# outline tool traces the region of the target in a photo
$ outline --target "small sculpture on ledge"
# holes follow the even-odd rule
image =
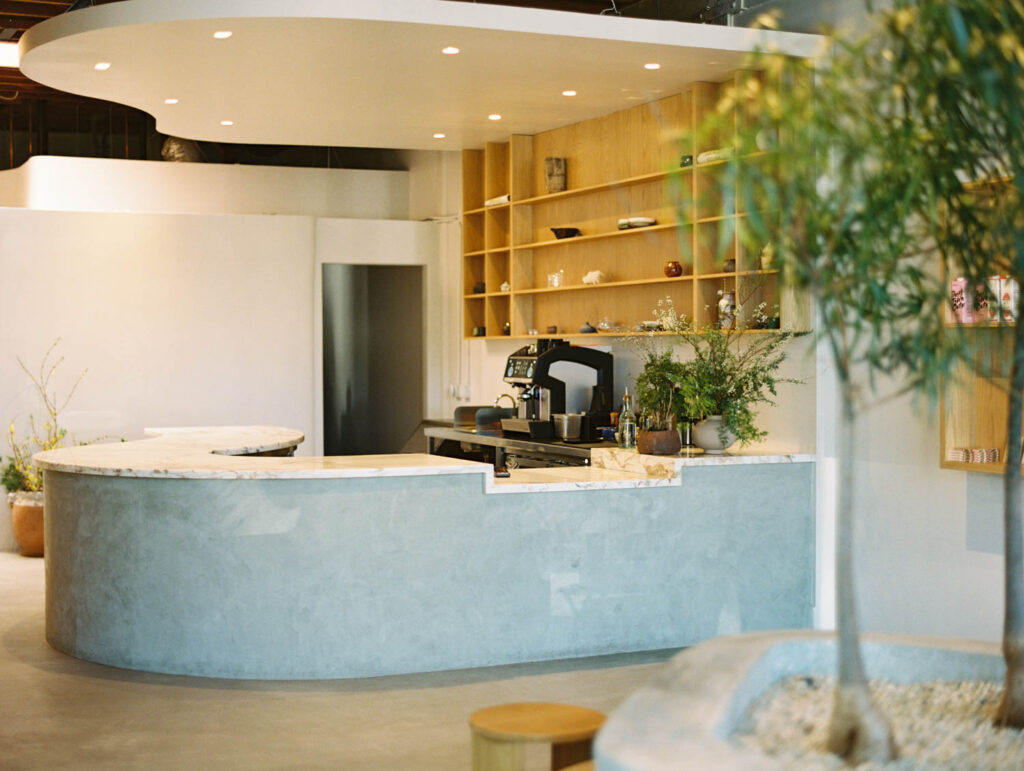
[[[584,275],[582,279],[582,283],[588,285],[596,285],[602,283],[606,280],[606,276],[601,270],[592,270]]]

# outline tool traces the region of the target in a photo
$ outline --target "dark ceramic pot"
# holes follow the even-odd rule
[[[681,446],[679,432],[674,429],[656,431],[638,430],[636,442],[638,453],[654,455],[673,455],[679,453]]]

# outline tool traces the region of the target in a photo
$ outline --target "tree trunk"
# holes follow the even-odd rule
[[[836,593],[838,649],[838,680],[828,734],[828,749],[851,764],[888,761],[896,755],[895,745],[888,722],[875,705],[869,691],[860,652],[853,575],[853,472],[855,440],[855,416],[853,394],[849,383],[842,383],[842,411],[839,431],[838,458],[839,470],[836,533]]]
[[[1018,323],[1014,329],[1009,398],[1007,455],[1004,476],[1005,601],[1003,643],[1003,651],[1006,661],[1006,684],[1003,698],[997,713],[996,722],[1001,725],[1024,727],[1024,529],[1022,525],[1021,430],[1024,398],[1024,323]]]

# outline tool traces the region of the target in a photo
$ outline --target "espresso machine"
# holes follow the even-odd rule
[[[549,370],[554,363],[565,361],[580,364],[596,370],[597,376],[589,409],[583,416],[580,440],[587,442],[600,441],[599,428],[610,425],[613,382],[613,355],[592,348],[572,345],[562,339],[543,339],[517,350],[508,358],[503,379],[518,390],[518,414],[516,418],[504,418],[501,422],[503,432],[529,434],[533,440],[547,441],[553,438],[552,415],[566,412],[566,390],[564,382],[550,375]]]

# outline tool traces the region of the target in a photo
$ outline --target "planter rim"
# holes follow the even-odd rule
[[[21,505],[43,505],[44,501],[44,495],[43,491],[14,491],[7,494],[7,498],[8,504],[12,506],[16,504]]]
[[[654,677],[612,713],[595,740],[594,755],[602,771],[688,771],[711,768],[729,771],[781,771],[787,767],[780,760],[742,748],[728,740],[740,725],[748,706],[773,683],[792,674],[826,675],[835,674],[835,633],[806,630],[753,633],[712,639],[676,654]],[[1006,675],[999,644],[962,639],[890,634],[861,635],[866,674],[904,683],[932,680],[973,679],[999,681]]]

